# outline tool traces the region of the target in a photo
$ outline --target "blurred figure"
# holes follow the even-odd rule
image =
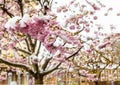
[[[30,74],[29,82],[28,80],[28,85],[34,85],[34,79]]]

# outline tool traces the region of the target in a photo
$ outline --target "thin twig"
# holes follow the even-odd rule
[[[3,11],[4,12],[6,13],[12,18],[14,15],[7,10],[6,8],[2,7],[0,7]]]
[[[24,13],[23,12],[23,7],[22,0],[18,0],[17,3],[18,3],[20,8],[21,13],[22,17]]]

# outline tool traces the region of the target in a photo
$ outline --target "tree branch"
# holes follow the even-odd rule
[[[32,52],[34,52],[34,48],[33,50],[34,47],[34,44],[32,43],[32,39],[30,35],[28,35],[28,39],[30,47]]]
[[[42,8],[43,6],[43,5],[41,1],[42,0],[38,0],[41,6]]]
[[[36,55],[40,54],[39,53],[39,51],[41,46],[41,42],[39,42],[39,45]]]
[[[49,62],[52,58],[49,58],[45,60],[45,62],[42,67],[42,68],[44,72]]]
[[[37,46],[37,39],[35,39],[35,42],[33,46],[33,50],[35,53],[35,50]]]
[[[34,64],[33,62],[33,67],[36,74],[37,72],[38,74],[39,70],[38,64]]]
[[[101,70],[98,76],[99,79],[100,77],[102,72],[109,64],[110,63],[106,64],[107,65],[103,67],[105,68],[101,69]]]
[[[20,8],[21,13],[22,17],[24,13],[23,12],[23,7],[22,0],[18,0],[17,3],[18,3]]]
[[[120,62],[117,67],[113,69],[113,71],[114,73],[116,69],[117,70],[120,65]]]
[[[75,53],[66,58],[66,60],[67,60],[72,57],[76,55],[83,47],[82,45]]]
[[[47,71],[45,71],[39,74],[46,75],[54,71],[55,70],[59,69],[57,68],[63,63],[60,63],[51,69]]]
[[[14,63],[4,59],[0,58],[0,63],[5,63],[3,64],[9,65],[15,67],[22,68],[27,71],[31,74],[35,74],[34,73],[31,69],[30,71],[30,67],[24,64],[18,63]]]
[[[0,7],[3,11],[4,12],[6,13],[12,18],[14,15],[7,10],[6,8],[2,7]]]
[[[20,51],[29,55],[33,54],[28,51],[25,51],[25,50],[18,48],[14,48],[17,49],[19,51]]]
[[[26,37],[25,42],[26,42],[28,51],[30,51],[30,49],[29,44],[27,39]]]
[[[62,63],[60,61],[60,63],[51,69],[47,71],[45,71],[40,74],[45,75],[46,75],[54,71],[55,70],[59,69],[58,68]],[[77,51],[65,59],[68,60],[70,58],[74,56],[80,51],[83,46],[81,46]]]

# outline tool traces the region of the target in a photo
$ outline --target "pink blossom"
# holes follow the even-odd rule
[[[94,20],[98,20],[96,19],[99,17],[95,16],[93,18]]]
[[[95,13],[92,11],[89,13],[92,15]]]
[[[66,9],[63,9],[63,12],[67,12],[68,11],[67,7]]]
[[[56,52],[57,48],[54,46],[52,45],[54,44],[48,44],[44,45],[48,51],[52,53],[52,54]]]
[[[108,13],[105,13],[104,16],[108,16]]]
[[[7,46],[2,46],[1,49],[6,50],[8,50]]]
[[[89,29],[85,29],[85,30],[87,33],[91,31]]]
[[[75,28],[74,24],[73,26],[72,24],[70,27],[71,30],[74,30]]]
[[[72,0],[70,3],[71,6],[74,2],[74,0]]]
[[[65,62],[65,58],[61,57],[59,58],[55,57],[54,59],[57,61],[61,62]]]
[[[83,8],[87,6],[83,4],[82,6]]]
[[[93,52],[89,49],[90,50],[85,50],[89,53]]]
[[[120,16],[120,13],[117,13],[117,16]]]
[[[3,81],[7,79],[6,77],[0,76],[0,81]]]
[[[0,32],[0,40],[3,36],[4,32]]]
[[[94,10],[100,10],[99,6],[98,8],[94,3],[92,6]]]
[[[86,23],[86,27],[89,27],[91,25],[88,23]]]
[[[4,0],[0,0],[0,3],[4,3]]]
[[[99,49],[105,48],[109,43],[110,45],[110,42],[107,42],[99,46]]]
[[[16,22],[18,23],[13,23],[15,24],[14,28],[15,30],[12,29],[11,32],[14,32],[16,29],[19,33],[20,32],[24,34],[30,35],[32,38],[40,40],[47,49],[49,51],[52,53],[53,53],[58,49],[54,46],[53,45],[56,40],[56,36],[60,37],[61,38],[67,43],[75,44],[79,45],[80,44],[78,39],[72,36],[67,32],[61,29],[61,27],[59,26],[57,21],[55,20],[50,19],[50,20],[45,18],[44,20],[43,18],[36,16],[31,17],[28,15],[24,15],[22,19],[21,17],[21,21]],[[11,42],[10,47],[14,47],[15,44],[12,44]],[[62,10],[67,8],[63,6],[62,8],[61,6]],[[77,19],[75,18],[71,18],[73,21]],[[71,26],[72,30],[74,27],[75,26]],[[22,23],[25,25],[21,26],[21,24]]]
[[[16,44],[16,43],[13,42],[13,43],[8,44],[9,48],[14,48]]]
[[[112,10],[114,9],[112,7],[107,10],[113,11]]]
[[[57,11],[59,13],[63,10],[60,8],[58,8]]]

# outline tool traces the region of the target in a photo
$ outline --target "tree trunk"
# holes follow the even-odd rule
[[[43,85],[43,76],[38,76],[36,77],[35,78],[35,85]]]

